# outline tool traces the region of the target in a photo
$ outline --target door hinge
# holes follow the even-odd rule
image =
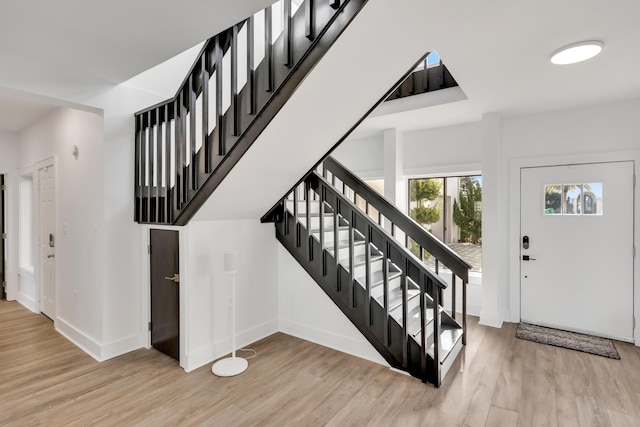
[[[148,330],[151,331],[152,329],[152,322],[148,322]]]

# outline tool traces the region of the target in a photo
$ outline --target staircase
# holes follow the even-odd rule
[[[242,205],[242,215],[259,210],[258,216],[341,137],[355,128],[366,108],[373,108],[395,92],[397,97],[456,85],[444,67],[412,75],[414,65],[396,82],[407,62],[417,58],[422,37],[408,37],[412,44],[399,46],[405,35],[394,30],[408,28],[418,34],[423,22],[405,11],[429,7],[418,0],[403,3],[403,13],[394,14],[398,5],[390,0],[372,2],[364,22],[346,43],[351,49],[348,56],[339,42],[320,65],[319,62],[368,0],[281,0],[208,40],[174,97],[135,114],[135,220],[139,223],[185,225],[199,212]],[[311,171],[261,220],[276,222],[276,236],[391,365],[438,386],[466,341],[466,286],[470,266],[409,218],[396,209],[330,157],[324,161],[322,173]],[[372,73],[344,64],[352,60],[354,43],[360,56],[367,52],[359,42],[364,34],[370,47],[395,42],[385,50],[386,66]],[[451,272],[453,298],[446,309],[442,294],[447,285],[440,275],[440,264],[443,272]],[[314,114],[306,114],[304,124],[290,121],[291,113],[302,105]],[[456,317],[456,277],[462,285],[462,317]],[[301,140],[288,135],[283,124],[305,134],[304,149],[296,144]],[[260,194],[244,197],[247,186],[255,193],[254,175],[263,178]],[[426,255],[436,257],[436,271],[432,271],[421,262]],[[343,76],[335,68],[336,58],[351,73]],[[387,34],[369,24],[385,20]],[[280,158],[297,155],[297,162],[281,162]],[[308,85],[297,91],[303,80],[312,81],[316,83]],[[328,87],[337,98],[324,96]],[[319,102],[338,104],[334,110]],[[360,98],[350,96],[355,85]],[[318,71],[327,61],[335,64]],[[409,86],[401,85],[412,74]],[[418,256],[412,254],[408,247],[415,247]]]
[[[404,215],[333,158],[328,157],[319,169],[311,172],[262,218],[263,222],[274,221],[278,239],[391,366],[439,386],[466,341],[466,284],[471,266],[411,219]],[[438,273],[451,274],[452,297],[447,310],[443,299],[443,291],[448,285]],[[462,290],[462,314],[458,314],[456,308],[456,278],[460,279]],[[425,256],[435,256],[436,271],[430,270],[423,262]],[[417,251],[418,258],[411,252],[410,247]]]

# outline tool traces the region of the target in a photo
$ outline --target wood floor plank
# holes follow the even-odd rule
[[[579,418],[575,391],[574,391],[572,378],[570,375],[560,372],[555,372],[554,378],[556,401],[556,410],[557,424],[560,426],[577,426]]]
[[[495,406],[491,406],[488,415],[485,426],[488,427],[512,427],[517,425],[518,421],[518,413],[515,411],[502,408]]]
[[[211,364],[186,374],[173,359],[154,350],[141,349],[101,363],[95,361],[59,334],[48,319],[31,313],[17,303],[0,301],[0,426],[155,426],[349,426],[477,426],[511,425],[530,426],[640,426],[640,348],[626,343],[616,343],[622,360],[614,360],[515,339],[515,324],[505,324],[501,330],[482,326],[475,317],[469,317],[468,344],[440,388],[392,371],[386,367],[280,333],[275,334],[252,344],[258,355],[249,361],[249,369],[237,377],[219,378],[211,374]]]

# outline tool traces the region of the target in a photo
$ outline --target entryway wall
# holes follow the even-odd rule
[[[18,137],[18,162],[20,173],[27,179],[33,177],[32,191],[37,191],[36,180],[36,165],[46,159],[53,159],[56,171],[56,195],[57,199],[55,236],[56,240],[56,313],[53,320],[56,329],[96,359],[102,359],[103,314],[103,296],[104,236],[102,230],[104,218],[103,200],[104,172],[104,161],[102,152],[103,128],[103,119],[100,114],[68,108],[58,108],[20,133]],[[29,306],[29,299],[37,300],[37,286],[32,286],[26,295],[17,296],[25,306],[34,309],[33,305]],[[33,248],[37,247],[37,231],[31,234]],[[73,155],[75,146],[78,148],[78,156]],[[29,277],[25,274],[25,285]]]
[[[520,168],[529,167],[601,162],[634,161],[637,176],[640,163],[640,124],[637,119],[640,114],[640,100],[627,101],[571,110],[520,117],[504,121],[503,136],[505,157],[509,180],[508,198],[509,202],[509,283],[509,299],[510,321],[520,321],[519,257],[520,251],[519,233],[520,221]],[[634,303],[636,323],[635,334],[635,345],[640,345],[638,314],[640,307],[640,290],[638,274],[640,264],[637,255],[634,262]],[[635,195],[634,230],[628,230],[634,233],[634,244],[638,248],[640,240],[638,225],[640,221],[640,198],[637,185],[634,191]],[[598,260],[585,260],[585,265],[597,266]]]
[[[519,282],[519,168],[525,166],[574,163],[572,162],[635,160],[637,168],[640,162],[640,99],[534,114],[503,116],[499,114],[487,114],[476,122],[438,128],[402,132],[405,175],[412,176],[416,170],[425,170],[435,174],[453,169],[478,168],[483,173],[483,215],[493,218],[495,223],[483,228],[483,277],[481,301],[482,307],[481,322],[498,327],[505,321],[519,321],[519,291],[516,287]],[[365,178],[381,177],[384,166],[383,151],[383,138],[382,133],[358,139],[348,139],[336,152],[336,158]],[[636,186],[635,209],[635,243],[639,247],[640,204]],[[635,306],[640,308],[640,292],[637,275],[640,265],[637,257],[635,263]],[[361,156],[369,151],[374,154]],[[636,344],[640,341],[636,334]]]

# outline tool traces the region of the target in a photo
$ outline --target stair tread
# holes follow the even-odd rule
[[[439,354],[440,362],[442,362],[455,346],[458,340],[461,339],[463,333],[462,328],[458,326],[448,325],[442,325],[440,335],[440,350]],[[434,344],[431,344],[428,349],[426,353],[433,357]]]
[[[418,306],[410,310],[408,314],[408,324],[407,328],[410,335],[415,338],[418,339],[417,335],[419,334],[421,329],[420,322],[420,307]],[[452,320],[441,305],[439,308],[441,319],[441,328],[445,327],[459,327],[459,325],[452,325],[448,323],[449,319]],[[426,307],[426,324],[429,325],[433,321],[434,315],[432,305]],[[402,321],[400,316],[399,323]]]
[[[371,279],[370,284],[372,288],[381,285],[384,280],[383,270],[378,270],[380,271],[371,272]],[[388,272],[388,280],[390,281],[396,278],[401,276],[402,272],[396,272],[390,271],[392,272]],[[355,279],[365,287],[366,281],[365,276],[360,276]]]
[[[409,294],[407,298],[407,304],[409,305],[416,304],[416,306],[408,310],[407,314],[409,322],[411,322],[412,316],[419,314],[420,307],[419,304],[419,296],[420,294],[419,289],[413,288],[409,288]],[[401,303],[400,305],[391,310],[391,314],[396,321],[401,325],[402,323],[402,317],[403,315]]]
[[[440,346],[439,357],[441,362],[443,361],[455,346],[457,342],[461,339],[463,331],[461,327],[457,325],[441,324],[440,329]],[[420,333],[422,329],[413,330],[409,329],[410,336],[420,345],[421,340]],[[433,358],[434,351],[433,337],[428,335],[427,339],[428,345],[427,354]],[[432,320],[432,316],[430,320]]]

